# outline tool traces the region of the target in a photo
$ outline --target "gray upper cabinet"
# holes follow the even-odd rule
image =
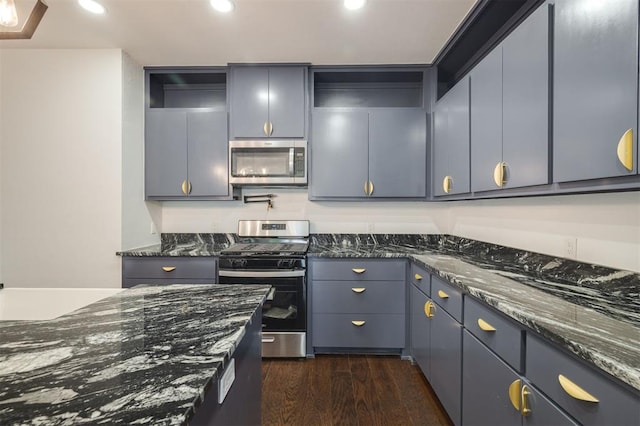
[[[424,70],[391,70],[386,67],[384,71],[314,70],[313,107],[311,115],[311,159],[309,193],[310,199],[337,198],[425,198],[427,194],[427,113],[423,106]]]
[[[554,63],[554,113],[553,150],[554,159],[553,176],[555,182],[565,182],[636,174],[638,170],[636,154],[637,150],[638,97],[638,34],[639,2],[635,0],[618,0],[597,3],[589,0],[557,0],[555,4]]]
[[[360,110],[328,109],[317,109],[312,112],[312,137],[309,193],[311,197],[327,196],[344,197],[359,197],[365,194],[363,190],[368,177],[368,112]]]
[[[459,82],[436,104],[434,114],[433,177],[433,187],[434,195],[438,196],[469,193],[470,189],[470,106],[469,91],[470,85],[469,78],[465,77]]]
[[[231,135],[234,138],[305,138],[306,66],[277,66],[269,67],[247,66],[231,66],[230,111]]]
[[[163,200],[196,199],[228,199],[231,193],[228,181],[228,173],[226,91],[226,73],[219,71],[214,72],[207,70],[149,68],[146,72],[145,149],[145,195],[147,199]]]
[[[540,7],[510,34],[508,38],[481,61],[471,73],[471,185],[474,192],[545,184],[549,183],[549,29],[550,9],[546,4]]]

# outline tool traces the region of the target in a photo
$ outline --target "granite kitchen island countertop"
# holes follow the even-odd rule
[[[161,286],[140,286],[124,291],[52,320],[41,321],[0,321],[0,424],[41,425],[56,424],[104,423],[170,425],[188,423],[210,391],[243,337],[252,317],[264,300],[270,287],[265,285],[165,285]]]

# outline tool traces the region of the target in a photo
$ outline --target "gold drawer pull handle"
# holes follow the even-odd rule
[[[367,270],[364,268],[353,268],[352,270],[354,273],[361,274],[365,272]]]
[[[433,303],[431,301],[427,301],[424,306],[424,312],[426,317],[428,318],[432,318],[434,315],[433,309],[434,307]]]
[[[360,327],[364,325],[365,323],[365,321],[363,320],[355,320],[351,321],[353,325]]]
[[[489,332],[495,332],[496,330],[496,328],[492,326],[481,318],[480,317],[477,321],[478,326],[484,331]]]
[[[600,401],[589,393],[561,374],[557,376],[560,384],[564,391],[572,397],[579,400],[596,403]]]
[[[438,296],[443,299],[448,299],[449,297],[449,295],[442,290],[439,290],[438,292]]]
[[[521,380],[517,379],[511,383],[508,389],[509,398],[511,403],[515,409],[515,410],[520,411],[521,403],[520,399],[521,395],[520,396],[521,390]]]
[[[365,288],[352,288],[352,291],[359,294],[364,292],[367,289]]]
[[[171,272],[175,270],[177,268],[174,266],[164,266],[163,265],[162,270],[166,272]]]
[[[415,280],[420,281],[424,278],[419,274],[416,273],[414,276]]]
[[[524,385],[523,387],[522,385],[521,398],[521,415],[526,417],[527,416],[531,414],[532,410],[528,407],[528,403],[527,398],[531,393],[528,386]]]
[[[633,130],[629,128],[623,135],[620,139],[617,148],[617,155],[620,162],[628,171],[633,171]]]

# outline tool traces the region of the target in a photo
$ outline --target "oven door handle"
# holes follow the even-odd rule
[[[306,273],[304,270],[296,270],[274,271],[257,271],[223,270],[219,270],[219,277],[233,277],[256,278],[269,278],[292,277],[304,277]]]

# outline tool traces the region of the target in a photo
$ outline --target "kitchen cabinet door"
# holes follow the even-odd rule
[[[269,121],[272,125],[272,132],[270,137],[277,138],[303,138],[305,134],[305,78],[306,68],[302,67],[271,67],[269,70]]]
[[[190,196],[227,196],[229,192],[228,176],[227,121],[227,113],[214,111],[194,111],[187,114],[188,155],[188,180],[191,186]]]
[[[507,164],[504,188],[515,188],[549,183],[549,113],[550,109],[549,88],[549,35],[550,5],[543,4],[506,38],[502,45],[502,81],[503,85],[502,96],[503,103],[502,134],[502,161]]]
[[[410,345],[411,355],[427,379],[430,380],[431,376],[429,357],[430,331],[430,321],[425,312],[425,307],[429,301],[428,297],[414,285],[410,285]]]
[[[430,364],[431,374],[430,383],[446,411],[455,425],[461,425],[462,367],[462,325],[436,304],[432,308],[430,346]]]
[[[185,111],[162,109],[151,109],[146,111],[145,120],[145,193],[147,197],[157,197],[161,196],[182,197],[186,196],[182,190],[182,184],[187,178],[187,115]]]
[[[364,110],[324,109],[315,109],[312,116],[313,124],[312,129],[310,177],[309,193],[313,197],[366,197],[364,188],[368,178],[368,112]]]
[[[503,82],[502,69],[502,49],[499,45],[477,65],[471,73],[470,115],[471,145],[471,185],[472,191],[482,191],[499,189],[494,180],[494,168],[502,161],[503,129],[503,99],[502,86]]]
[[[638,92],[638,34],[639,2],[635,0],[620,0],[601,2],[586,0],[556,0],[554,8],[554,60],[553,181],[563,182],[637,174],[638,168],[632,153],[637,152]],[[619,159],[618,150],[627,163],[627,168]]]
[[[231,93],[231,117],[232,137],[237,138],[263,138],[267,137],[282,138],[296,137],[302,139],[305,135],[305,67],[246,67],[240,66],[232,68]]]
[[[373,185],[372,197],[426,197],[426,114],[422,109],[410,108],[385,108],[383,109],[372,109],[369,114],[369,179]]]
[[[464,78],[453,87],[436,105],[434,121],[434,178],[433,187],[435,196],[469,193],[470,187],[470,143],[469,78]]]

